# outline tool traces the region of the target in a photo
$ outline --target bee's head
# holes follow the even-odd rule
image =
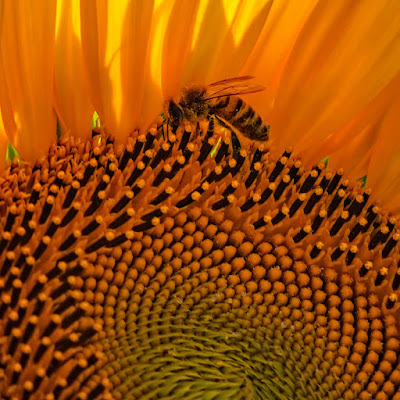
[[[168,116],[169,122],[172,126],[176,127],[180,126],[183,120],[184,116],[183,112],[180,106],[177,104],[171,99],[171,100],[167,102],[167,109],[166,111]]]

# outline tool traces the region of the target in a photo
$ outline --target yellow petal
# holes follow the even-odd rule
[[[211,75],[210,81],[215,81],[220,79],[238,76],[254,47],[258,39],[268,17],[273,3],[272,1],[266,1],[252,0],[247,2],[240,1],[236,2],[236,9],[234,9],[233,18],[230,24],[230,28],[221,45],[215,63],[212,67],[213,71]],[[233,7],[233,2],[229,1],[229,8]]]
[[[137,1],[99,2],[87,1],[81,2],[82,40],[84,59],[87,69],[89,85],[93,103],[107,132],[122,140],[133,131],[138,128],[146,129],[162,109],[162,102],[160,78],[152,76],[150,45],[155,28],[153,25],[154,2],[150,0],[139,0]]]
[[[165,37],[163,53],[163,92],[166,97],[175,96],[180,88],[191,83],[206,84],[220,79],[238,76],[255,44],[267,17],[271,6],[271,1],[238,1],[207,0],[191,1],[179,0],[174,3]]]
[[[17,131],[13,143],[23,159],[34,160],[45,154],[51,143],[56,140],[56,119],[53,107],[54,39],[55,28],[56,2],[41,0],[30,1],[16,0],[14,1],[2,1],[3,17],[1,36],[1,52],[4,69],[0,73],[4,74],[0,81],[5,80],[7,85],[9,98]],[[12,132],[8,132],[8,127],[13,123],[7,122],[12,118],[7,111],[4,120],[8,135],[13,136]],[[4,100],[4,90],[0,93],[2,105]]]
[[[351,2],[343,0],[332,2],[319,2],[313,11],[300,34],[287,63],[277,94],[273,110],[270,115],[271,127],[271,137],[276,139],[282,148],[294,144],[298,153],[305,155],[324,138],[343,127],[369,103],[393,78],[399,70],[398,55],[400,51],[400,3],[391,1]]]
[[[73,135],[85,138],[90,136],[91,124],[94,108],[90,100],[83,62],[80,34],[80,2],[77,0],[59,0],[57,4],[56,58],[55,73],[56,108],[63,132],[71,132]]]

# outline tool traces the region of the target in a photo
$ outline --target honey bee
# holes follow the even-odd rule
[[[250,76],[243,76],[222,80],[211,84],[205,87],[191,87],[184,89],[181,97],[178,103],[171,99],[168,100],[165,105],[165,112],[169,124],[175,129],[182,124],[184,120],[194,124],[203,118],[209,120],[215,117],[222,125],[229,128],[232,126],[245,136],[253,140],[260,141],[267,141],[269,136],[269,126],[265,125],[260,116],[247,104],[238,96],[240,95],[258,92],[264,90],[266,87],[249,82],[254,77]]]

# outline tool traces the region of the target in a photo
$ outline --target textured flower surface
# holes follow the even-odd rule
[[[399,86],[400,16],[398,2],[319,2],[131,1],[111,2],[89,1],[1,2],[0,121],[0,153],[5,154],[8,139],[16,147],[22,160],[10,162],[0,180],[0,398],[7,400],[104,399],[185,399],[400,400],[400,300],[398,156]],[[183,87],[252,74],[267,90],[244,98],[271,127],[271,141],[250,141],[238,123],[235,129],[211,116],[176,126],[162,112],[163,100],[177,97]],[[250,126],[254,113],[247,107],[235,111],[243,126]],[[102,123],[93,132],[89,127],[95,109]],[[366,175],[371,188],[365,190],[356,179]],[[56,113],[63,135],[55,142]]]
[[[308,171],[287,152],[274,161],[263,144],[245,146],[233,152],[229,131],[220,130],[222,140],[213,157],[209,156],[219,137],[213,130],[199,131],[189,125],[165,141],[157,130],[130,139],[125,148],[114,146],[112,140],[97,135],[89,142],[62,141],[51,149],[48,159],[32,170],[14,165],[8,177],[18,183],[10,196],[13,202],[2,222],[1,267],[2,358],[3,372],[0,389],[5,398],[133,398],[201,398],[328,399],[332,398],[361,399],[397,399],[400,381],[398,318],[398,295],[400,284],[396,246],[399,234],[394,231],[394,221],[379,214],[379,208],[368,201],[369,196],[338,173],[325,172],[323,164]]]

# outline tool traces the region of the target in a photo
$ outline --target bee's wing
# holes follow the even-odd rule
[[[265,87],[255,83],[247,82],[255,78],[251,76],[240,76],[242,77],[237,77],[223,80],[213,83],[207,86],[207,90],[206,97],[203,99],[207,100],[220,97],[235,95],[254,93],[260,91],[265,90]]]
[[[230,78],[218,81],[208,85],[209,87],[220,86],[225,86],[234,84],[240,82],[248,80],[253,80],[254,78],[254,76],[240,76],[238,77]]]

